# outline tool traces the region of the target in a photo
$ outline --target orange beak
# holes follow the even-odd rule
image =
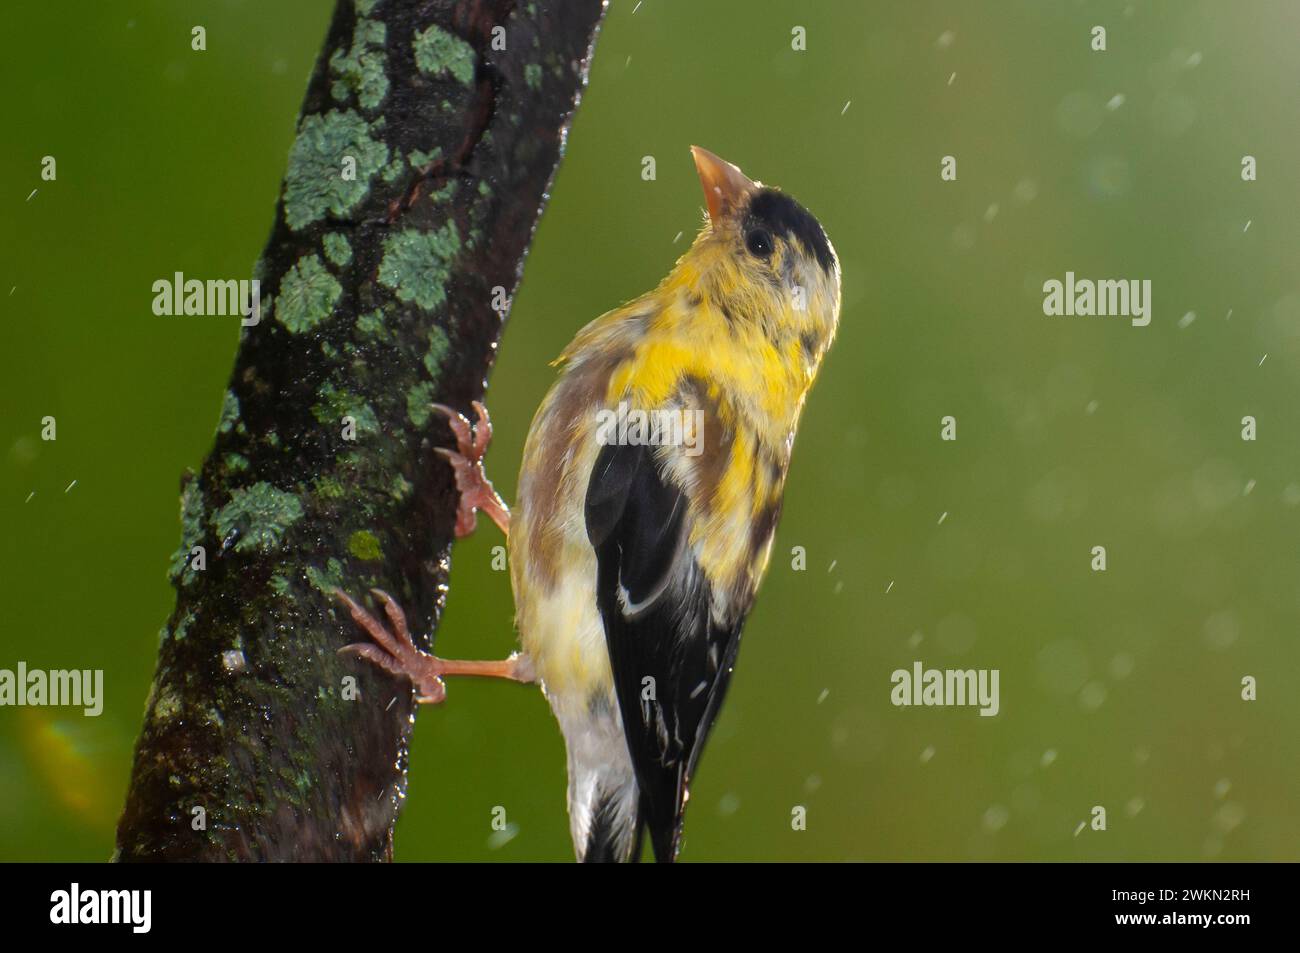
[[[743,174],[737,166],[698,146],[690,146],[699,177],[704,191],[711,223],[717,228],[722,218],[743,204],[746,197],[759,186]]]

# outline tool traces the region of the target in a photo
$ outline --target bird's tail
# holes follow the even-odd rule
[[[656,862],[661,863],[675,863],[680,847],[684,806],[680,799],[674,804],[656,804],[643,795],[640,800],[639,817],[648,831]]]

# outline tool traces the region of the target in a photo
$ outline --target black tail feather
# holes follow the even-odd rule
[[[648,828],[651,844],[657,863],[674,863],[680,846],[680,839],[682,828],[682,816],[676,803],[656,804],[642,793],[639,812]]]

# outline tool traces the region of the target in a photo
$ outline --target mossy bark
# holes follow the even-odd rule
[[[157,668],[117,840],[120,860],[385,860],[391,858],[393,825],[405,791],[405,759],[415,706],[409,685],[336,653],[362,635],[328,593],[335,584],[357,595],[375,585],[397,596],[419,633],[436,630],[446,590],[456,498],[450,470],[430,448],[453,445],[444,421],[427,410],[432,400],[463,408],[482,395],[503,320],[502,296],[512,294],[561,150],[603,12],[600,0],[416,2],[412,0],[340,0],[307,92],[274,227],[256,274],[262,284],[261,323],[244,329],[212,452],[182,489],[182,542],[171,564],[178,602],[161,638]]]

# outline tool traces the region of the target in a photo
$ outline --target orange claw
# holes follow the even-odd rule
[[[347,606],[355,622],[370,635],[374,641],[349,644],[341,648],[338,652],[363,658],[393,675],[410,680],[416,689],[418,703],[439,703],[446,699],[446,690],[443,675],[457,675],[503,678],[521,682],[534,681],[533,668],[526,658],[517,654],[500,661],[444,660],[421,650],[413,642],[403,610],[393,598],[381,589],[370,590],[383,605],[391,630],[343,591],[336,588],[332,594]]]
[[[403,610],[388,594],[378,589],[371,589],[372,593],[382,602],[393,631],[387,628],[369,612],[337,587],[332,593],[348,607],[354,621],[372,637],[374,643],[354,643],[342,647],[338,652],[364,658],[393,675],[409,679],[417,690],[417,701],[421,703],[439,703],[445,699],[446,689],[441,677],[442,667],[437,658],[419,649],[412,641]]]
[[[470,534],[476,528],[476,511],[482,509],[508,536],[510,517],[509,509],[486,476],[483,463],[483,457],[491,441],[492,427],[486,407],[476,399],[471,403],[478,419],[475,426],[464,415],[446,405],[436,403],[431,405],[434,410],[445,415],[449,426],[457,442],[457,450],[436,447],[435,451],[446,459],[452,467],[460,497],[457,514],[455,533],[458,538]]]

